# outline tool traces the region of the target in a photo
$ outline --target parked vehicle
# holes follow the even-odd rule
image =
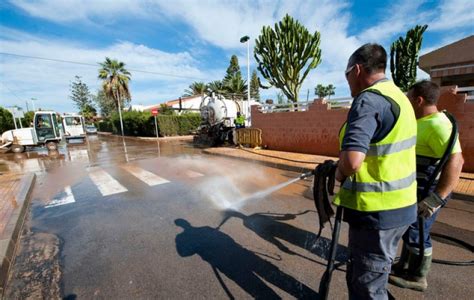
[[[85,128],[86,134],[97,134],[97,128],[93,125],[86,125]]]
[[[84,120],[82,116],[77,114],[70,114],[68,115],[64,115],[62,121],[64,133],[67,143],[84,143],[86,136],[84,125]]]
[[[200,106],[201,124],[194,138],[195,143],[213,146],[219,146],[226,142],[233,143],[233,132],[235,128],[235,120],[237,116],[237,112],[244,114],[244,104],[242,100],[236,100],[226,99],[222,96],[210,96],[203,97]],[[258,105],[260,104],[252,99],[247,105]]]
[[[27,147],[34,146],[44,146],[49,150],[57,150],[59,141],[60,142],[62,138],[60,129],[58,125],[58,117],[56,112],[48,111],[37,111],[34,116],[33,123],[33,127],[10,130],[3,133],[0,140],[0,148],[9,150],[15,153],[20,153],[25,151]]]

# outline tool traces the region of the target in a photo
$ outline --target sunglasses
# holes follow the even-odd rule
[[[347,77],[354,68],[356,65],[357,64],[352,65],[351,67],[347,68],[345,72],[345,76]]]

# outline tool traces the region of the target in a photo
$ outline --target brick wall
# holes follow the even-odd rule
[[[348,109],[329,109],[328,104],[321,103],[321,101],[317,101],[308,107],[308,111],[294,112],[283,112],[265,113],[259,112],[257,106],[252,106],[252,127],[259,128],[262,130],[262,135],[263,145],[266,145],[269,149],[293,152],[334,156],[338,156],[338,135],[340,128],[347,117]],[[469,172],[474,172],[474,103],[467,103],[464,95],[455,94],[448,88],[443,90],[438,105],[440,109],[446,109],[454,115],[458,121],[459,127],[461,144],[465,160],[464,171]]]
[[[455,92],[455,87],[445,87],[442,91],[438,104],[438,108],[441,110],[446,110],[455,116],[455,117],[458,122],[460,140],[465,162],[463,170],[466,172],[474,172],[474,102],[466,102],[466,98],[465,94],[453,94],[453,89]]]
[[[254,127],[262,129],[262,135],[263,145],[266,145],[269,149],[294,152],[334,156],[338,156],[338,133],[347,116],[348,109],[328,109],[328,104],[323,104],[319,100],[309,106],[308,110],[297,112],[285,112],[263,113],[258,111],[256,106],[252,106],[252,127]]]

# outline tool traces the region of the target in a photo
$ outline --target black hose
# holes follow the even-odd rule
[[[470,244],[465,241],[446,235],[437,233],[431,233],[431,236],[435,236],[443,239],[448,240],[457,244],[468,250],[472,253],[474,253],[474,246]],[[447,260],[433,259],[432,262],[434,263],[447,265],[458,266],[473,266],[474,264],[474,260],[468,261],[453,261]]]

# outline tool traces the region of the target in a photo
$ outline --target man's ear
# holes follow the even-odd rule
[[[422,96],[418,96],[415,101],[415,103],[416,103],[418,107],[420,107],[424,105],[425,105],[425,100]]]

